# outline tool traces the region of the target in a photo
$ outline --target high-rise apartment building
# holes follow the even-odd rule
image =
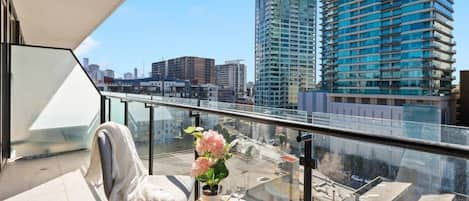
[[[88,67],[87,72],[91,79],[96,83],[97,83],[102,80],[103,80],[104,75],[103,71],[100,70],[100,66],[97,64],[89,64]]]
[[[152,68],[151,77],[161,79],[167,78],[167,73],[166,75],[167,69],[167,61],[165,60],[161,61],[152,63]]]
[[[255,101],[256,105],[286,108],[297,108],[297,92],[313,89],[315,85],[316,56],[316,18],[317,0],[256,0],[256,13],[255,52],[255,72],[256,90]]]
[[[216,85],[223,88],[231,88],[234,92],[235,98],[241,98],[245,96],[246,88],[246,66],[240,62],[243,60],[234,60],[232,61],[226,61],[225,64],[217,65],[215,67],[215,75]]]
[[[89,58],[83,58],[83,63],[82,64],[85,70],[88,70],[89,60]]]
[[[432,0],[420,1],[400,0],[388,1],[374,0],[334,1],[322,0],[322,36],[321,45],[322,87],[331,93],[330,99],[333,103],[364,104],[402,106],[406,104],[420,104],[438,106],[442,111],[442,122],[447,122],[453,118],[450,109],[451,100],[450,95],[455,52],[453,48],[455,44],[452,33],[453,9],[453,0]],[[331,110],[347,110],[347,108],[332,106]]]
[[[208,58],[194,57],[184,56],[186,57],[181,57],[158,62],[152,64],[152,76],[156,76],[165,75],[166,78],[171,79],[186,80],[190,80],[194,83],[199,84],[215,83],[215,60]]]

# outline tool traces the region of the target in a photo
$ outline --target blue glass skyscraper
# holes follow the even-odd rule
[[[362,94],[437,96],[446,96],[450,94],[455,51],[453,50],[454,42],[452,33],[453,9],[453,0],[430,0],[422,1],[400,0],[390,0],[386,1],[378,0],[340,0],[336,1],[322,0],[322,62],[322,87],[333,93]]]
[[[316,0],[256,0],[256,25],[255,48],[255,81],[256,79],[255,101],[256,105],[273,107],[288,108],[297,108],[298,92],[311,89],[315,87],[316,53],[316,16],[317,4]]]

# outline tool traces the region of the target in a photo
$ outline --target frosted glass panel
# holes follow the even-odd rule
[[[142,103],[136,102],[129,102],[128,109],[128,113],[129,123],[128,127],[131,132],[139,155],[142,160],[144,160],[144,164],[148,166],[149,150],[149,109],[144,107],[146,106]]]
[[[124,125],[125,124],[124,119],[125,121],[125,116],[124,111],[125,113],[124,107],[124,103],[121,102],[120,99],[112,98],[110,98],[111,108],[111,121]],[[106,109],[106,113],[107,112],[110,110]]]
[[[99,123],[100,95],[79,64],[71,51],[60,49],[20,46],[12,46],[12,111],[11,116],[12,120],[11,135],[12,147],[16,152],[18,156],[26,156],[43,155],[88,148],[95,129]]]

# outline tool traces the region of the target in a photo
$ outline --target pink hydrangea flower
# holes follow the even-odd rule
[[[191,175],[194,177],[197,177],[207,172],[209,168],[213,165],[213,161],[206,157],[199,157],[193,162],[192,167]]]
[[[224,156],[225,151],[224,148],[225,144],[225,140],[224,137],[217,132],[212,130],[211,130],[204,132],[202,137],[201,138],[197,140],[196,149],[200,156],[207,152],[210,152],[211,156],[218,159],[222,159]]]

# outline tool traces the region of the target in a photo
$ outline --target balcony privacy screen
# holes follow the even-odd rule
[[[70,50],[38,47],[20,46],[12,46],[12,94],[11,133],[12,149],[20,156],[27,156],[44,155],[87,148],[90,144],[92,134],[99,123],[100,95]]]

